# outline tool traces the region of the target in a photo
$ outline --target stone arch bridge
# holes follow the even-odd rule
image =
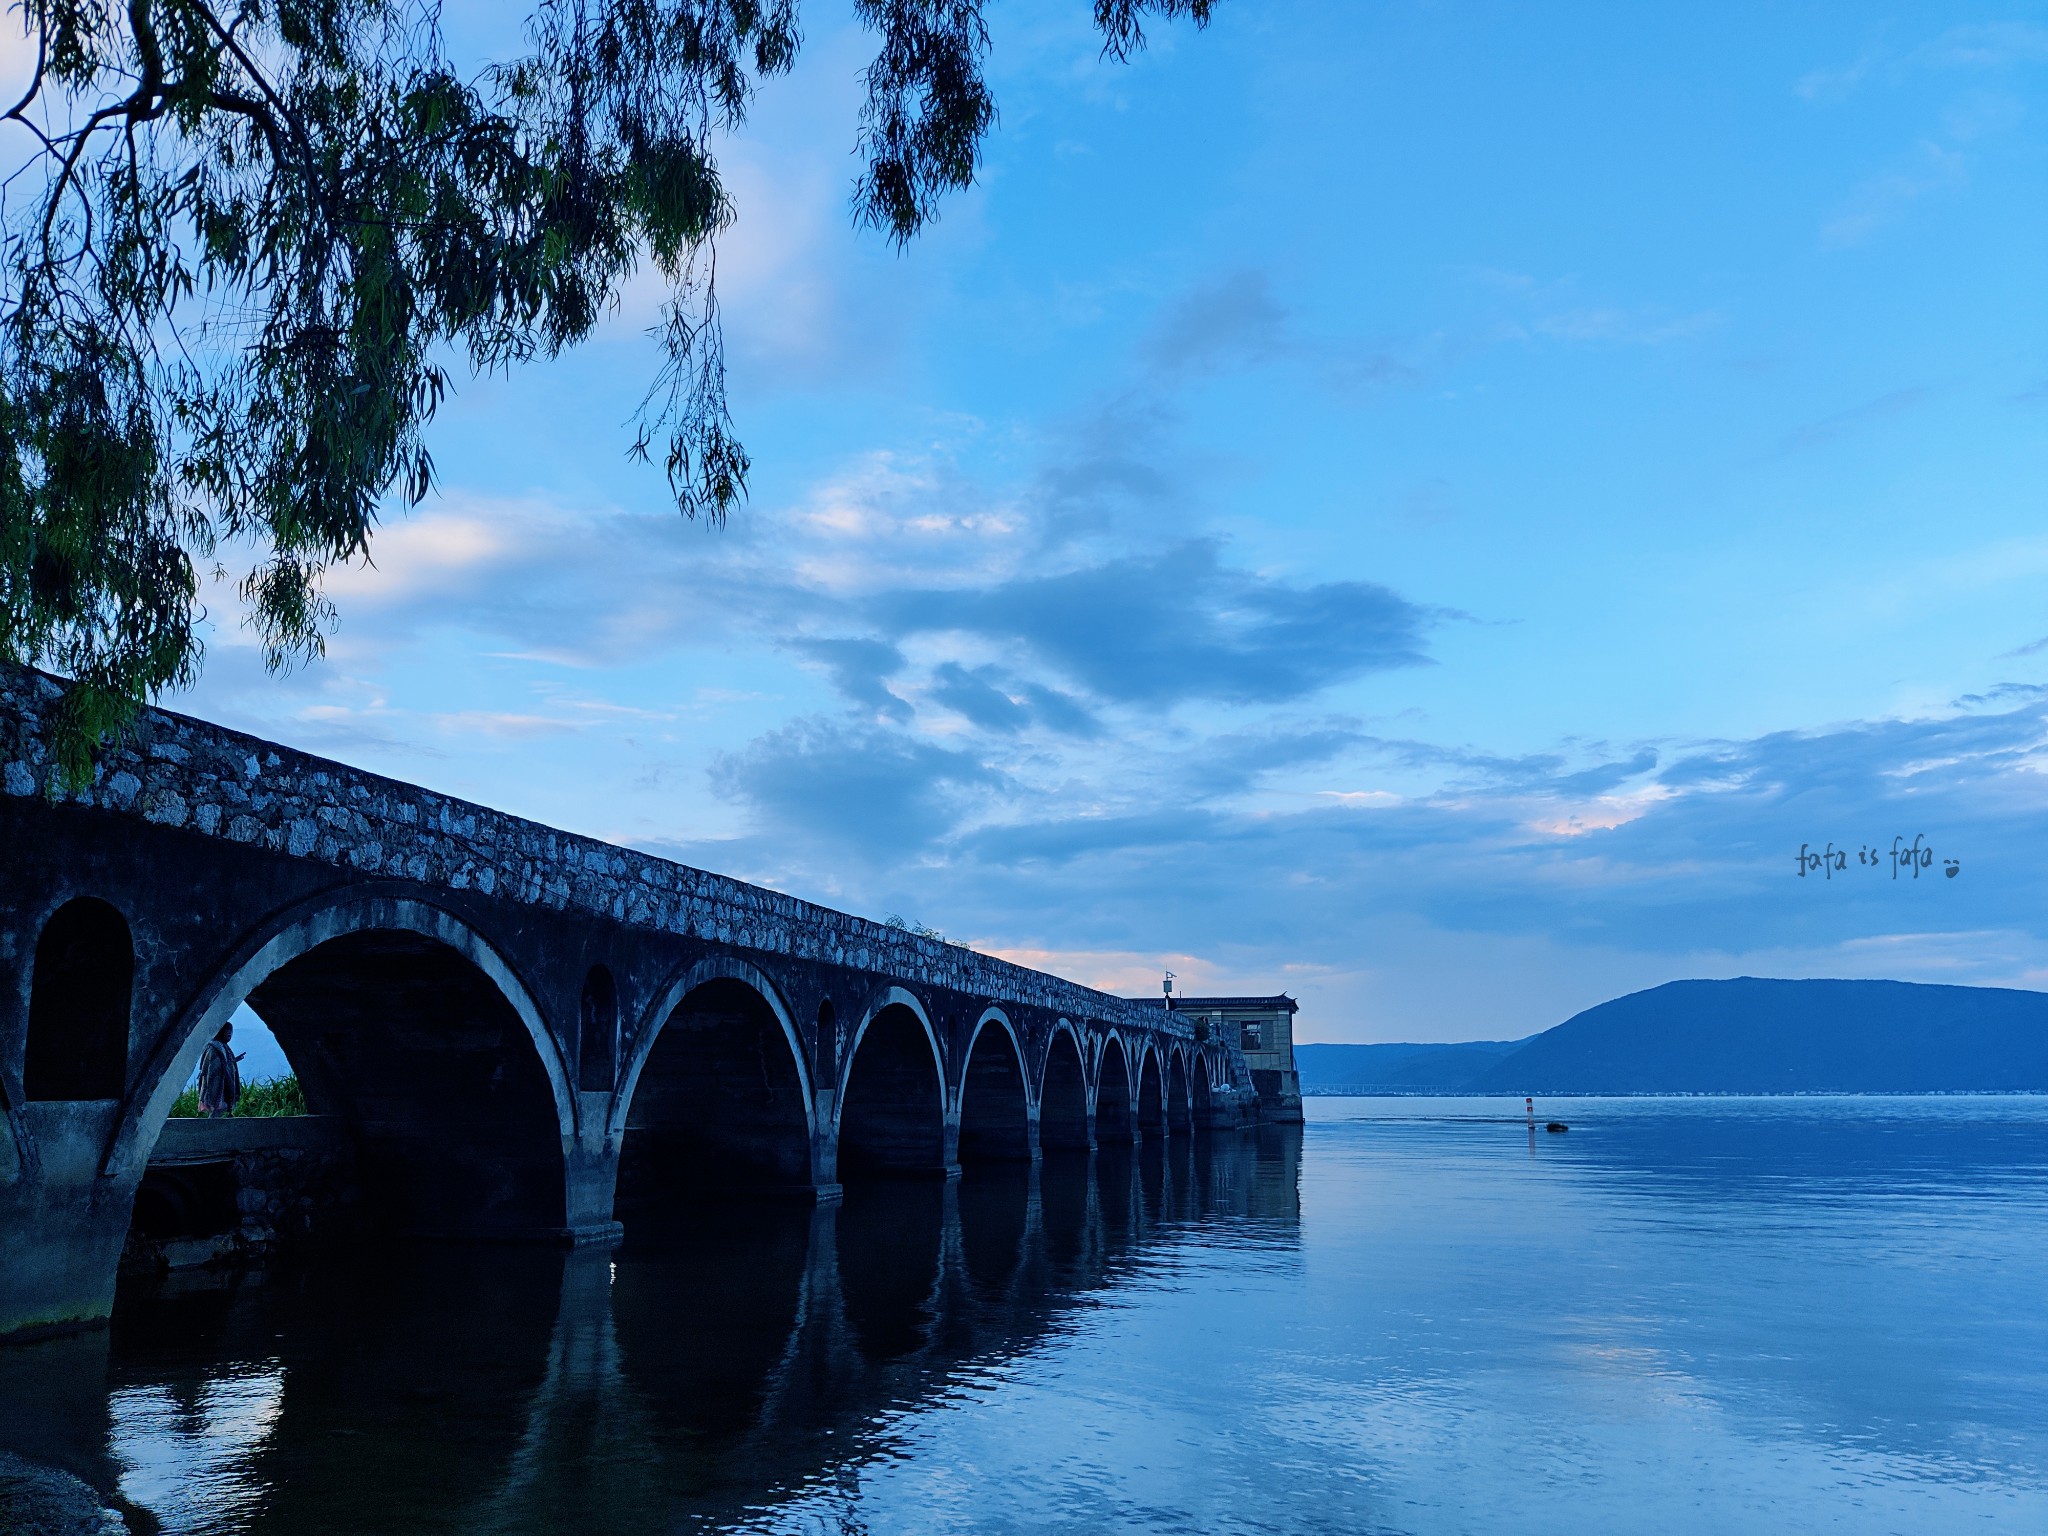
[[[314,1111],[344,1127],[376,1220],[395,1234],[585,1244],[613,1241],[633,1216],[700,1193],[836,1199],[842,1179],[956,1175],[962,1165],[1252,1124],[1259,1109],[1241,1053],[1184,1019],[956,946],[384,779],[185,717],[149,710],[82,792],[53,795],[48,745],[62,693],[39,673],[0,672],[0,1338],[104,1319],[138,1188],[172,1104],[219,1025],[247,1003],[278,1036]]]

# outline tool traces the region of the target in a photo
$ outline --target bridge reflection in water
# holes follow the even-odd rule
[[[651,1231],[644,1221],[618,1253],[407,1248],[196,1289],[122,1293],[111,1331],[0,1351],[0,1448],[67,1468],[181,1529],[315,1531],[714,1529],[859,1480],[863,1466],[890,1456],[901,1414],[999,1372],[1078,1329],[1089,1306],[1169,1265],[1189,1244],[1260,1242],[1289,1250],[1298,1243],[1300,1130],[1271,1126],[1256,1132],[1046,1158],[1041,1165],[976,1169],[958,1183],[880,1181],[849,1191],[844,1206],[702,1205]]]

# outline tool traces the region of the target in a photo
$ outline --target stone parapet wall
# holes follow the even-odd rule
[[[122,1272],[134,1276],[253,1262],[277,1251],[360,1236],[366,1228],[367,1209],[356,1176],[354,1149],[344,1125],[329,1115],[265,1118],[171,1119],[163,1129],[138,1192],[134,1225],[129,1230],[121,1261]]]
[[[216,1160],[244,1154],[346,1152],[351,1145],[349,1133],[340,1118],[332,1115],[177,1117],[166,1120],[150,1158],[152,1165]]]
[[[124,740],[104,751],[92,784],[59,800],[321,863],[357,874],[412,881],[557,911],[578,910],[655,930],[882,974],[1066,1016],[1186,1036],[1190,1027],[1153,1009],[1034,970],[720,875],[555,829],[166,711],[146,708]],[[0,794],[24,798],[50,794],[55,768],[50,745],[63,686],[41,673],[0,662]]]

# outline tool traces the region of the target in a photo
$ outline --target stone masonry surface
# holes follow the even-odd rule
[[[1182,1034],[1189,1029],[1149,1008],[981,953],[810,903],[772,890],[524,820],[166,711],[146,708],[124,740],[103,751],[92,785],[60,799],[368,875],[465,890],[551,910],[578,910],[669,933],[863,970],[1082,1019]],[[21,798],[48,793],[55,768],[49,745],[62,695],[61,683],[35,671],[0,663],[0,793]]]

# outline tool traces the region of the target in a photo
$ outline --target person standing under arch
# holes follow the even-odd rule
[[[244,1054],[233,1052],[230,1043],[233,1031],[231,1021],[223,1024],[215,1037],[203,1050],[199,1070],[199,1109],[205,1117],[232,1116],[242,1091],[238,1065]]]

